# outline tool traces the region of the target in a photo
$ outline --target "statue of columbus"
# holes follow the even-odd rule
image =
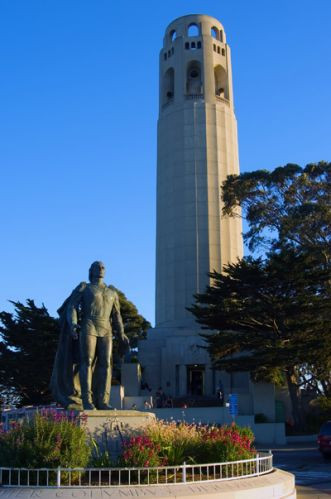
[[[111,409],[109,404],[111,385],[112,353],[112,342],[113,332],[118,335],[120,352],[122,354],[129,348],[129,340],[125,334],[121,314],[118,294],[112,286],[107,286],[103,281],[105,273],[105,266],[101,261],[95,261],[89,269],[89,283],[83,282],[79,284],[65,301],[58,311],[60,318],[61,331],[50,385],[54,400],[66,408],[92,410],[106,410]]]

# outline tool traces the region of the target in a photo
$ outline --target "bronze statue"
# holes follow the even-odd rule
[[[51,380],[51,388],[54,399],[66,408],[70,408],[92,410],[96,409],[103,410],[111,409],[109,402],[111,385],[112,351],[112,330],[119,335],[120,350],[123,354],[129,345],[129,340],[125,334],[121,315],[118,294],[112,286],[107,286],[103,281],[105,270],[103,262],[95,261],[89,269],[89,277],[90,283],[82,282],[77,286],[58,311],[60,316],[61,332]]]

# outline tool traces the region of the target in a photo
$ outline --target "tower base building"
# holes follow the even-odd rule
[[[228,175],[239,173],[237,130],[233,98],[231,56],[224,29],[217,19],[204,15],[188,15],[175,20],[167,27],[160,55],[160,75],[157,166],[157,226],[156,249],[156,326],[148,332],[147,340],[139,342],[139,361],[142,367],[143,382],[155,392],[160,386],[165,393],[173,398],[189,398],[206,402],[216,398],[218,388],[222,387],[225,397],[230,393],[238,393],[239,411],[248,414],[267,411],[257,407],[256,392],[259,388],[251,383],[249,373],[236,373],[231,375],[213,370],[201,333],[205,333],[186,309],[194,303],[194,294],[204,292],[210,281],[208,273],[214,270],[220,272],[224,265],[235,261],[243,255],[241,218],[222,217],[221,185]],[[266,397],[266,390],[272,398],[274,390],[264,387]],[[274,409],[269,409],[272,418]]]

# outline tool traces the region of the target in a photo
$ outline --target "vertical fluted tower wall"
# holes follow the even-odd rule
[[[223,265],[234,261],[243,255],[241,219],[221,217],[222,208],[220,186],[228,174],[239,174],[237,127],[234,112],[230,48],[227,44],[223,26],[214,18],[204,15],[190,15],[175,19],[166,30],[163,47],[160,53],[160,84],[158,134],[157,207],[156,288],[156,326],[169,327],[188,327],[194,323],[193,316],[185,309],[192,304],[194,293],[203,292],[209,283],[208,272],[214,270],[220,271]]]

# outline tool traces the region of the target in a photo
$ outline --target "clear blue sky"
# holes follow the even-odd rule
[[[165,28],[174,18],[191,13],[204,13],[216,17],[223,23],[232,52],[235,106],[238,122],[241,171],[270,168],[290,162],[302,164],[320,160],[330,160],[331,70],[331,0],[282,0],[156,1],[66,0],[0,0],[0,97],[1,237],[0,256],[1,266],[0,309],[12,310],[7,299],[24,301],[28,297],[44,303],[53,314],[74,286],[87,278],[87,269],[92,261],[102,258],[107,268],[106,281],[120,288],[147,319],[154,323],[156,129],[158,98],[158,56]]]

